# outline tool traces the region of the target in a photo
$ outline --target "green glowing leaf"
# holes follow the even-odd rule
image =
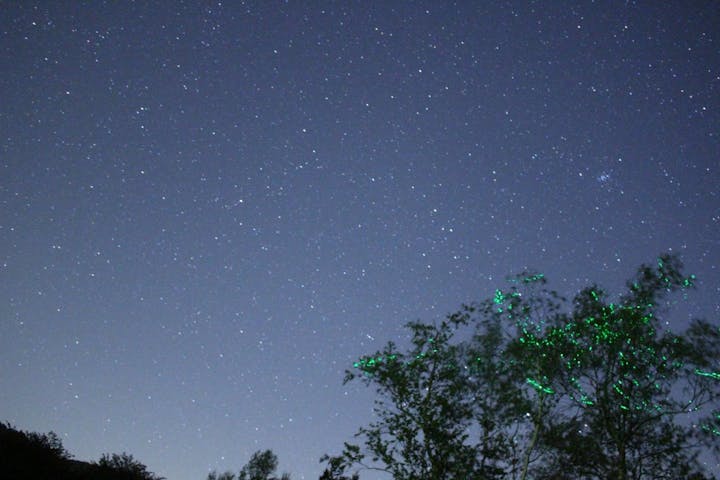
[[[549,387],[545,387],[535,380],[530,378],[527,378],[527,382],[537,390],[548,394],[553,394],[554,390]]]
[[[494,300],[493,298],[494,303],[498,304],[502,304],[503,303],[505,299],[505,295],[498,289],[495,293]]]
[[[536,274],[534,275],[528,276],[523,279],[523,282],[528,283],[538,281],[544,278],[544,274]]]
[[[392,354],[385,357],[382,356],[374,357],[363,358],[353,363],[353,367],[360,369],[371,369],[381,363],[389,362],[394,360],[398,357],[394,354]]]
[[[720,373],[714,372],[708,372],[700,370],[701,369],[696,369],[694,373],[700,376],[703,376],[711,378],[718,380],[720,380]]]

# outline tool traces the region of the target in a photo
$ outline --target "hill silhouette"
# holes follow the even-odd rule
[[[59,437],[53,432],[42,434],[21,431],[9,424],[0,423],[0,478],[7,480],[88,480],[92,479],[103,480],[164,480],[148,470],[146,466],[136,460],[129,454],[105,454],[96,462],[89,462],[74,460],[71,454],[65,450]]]

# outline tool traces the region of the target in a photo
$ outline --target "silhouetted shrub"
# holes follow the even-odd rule
[[[73,460],[71,455],[66,451],[59,437],[53,432],[42,434],[21,431],[8,424],[0,423],[0,479],[5,480],[165,480],[147,470],[146,466],[136,460],[129,454],[104,454],[97,463],[91,463]]]
[[[135,459],[129,454],[124,452],[121,454],[103,454],[97,464],[99,471],[103,476],[113,480],[162,480],[162,477],[157,476],[153,473],[148,471],[146,466]]]

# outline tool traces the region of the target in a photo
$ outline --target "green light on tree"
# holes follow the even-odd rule
[[[703,371],[699,369],[696,369],[694,373],[700,376],[712,378],[718,380],[720,380],[720,373],[714,372],[709,372]]]
[[[555,393],[553,389],[549,387],[544,386],[535,380],[530,378],[527,378],[527,382],[537,390],[547,394],[553,394]]]

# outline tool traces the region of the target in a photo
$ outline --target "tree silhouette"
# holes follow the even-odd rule
[[[213,471],[208,474],[207,479],[208,480],[235,480],[235,476],[232,472],[228,471],[225,472],[220,474],[214,471]]]
[[[55,433],[42,434],[21,431],[9,424],[0,423],[0,477],[4,479],[43,478],[70,478],[67,469],[67,463],[71,457],[63,446],[61,441]]]
[[[160,480],[163,479],[148,471],[146,467],[128,454],[103,455],[97,463],[91,463],[73,460],[71,455],[65,450],[59,437],[52,432],[45,434],[20,431],[8,424],[0,424],[0,477],[4,480],[48,479],[61,480]]]
[[[715,370],[720,356],[720,331],[705,321],[694,320],[685,332],[675,333],[664,327],[661,320],[663,300],[671,293],[691,287],[694,277],[682,275],[682,265],[676,257],[666,255],[659,258],[655,266],[642,266],[634,279],[628,282],[628,291],[615,303],[609,302],[605,293],[597,287],[587,288],[575,297],[572,318],[565,325],[553,328],[543,340],[558,352],[562,366],[556,378],[559,392],[576,408],[579,428],[570,430],[555,443],[565,469],[573,467],[578,478],[613,478],[619,480],[702,478],[697,458],[701,445],[710,445],[712,439],[699,437],[691,422],[720,400],[720,386]],[[592,448],[593,462],[589,460],[579,446]]]
[[[510,286],[504,291],[496,290],[492,298],[470,306],[464,306],[461,311],[476,330],[468,344],[471,354],[466,361],[466,369],[469,374],[470,395],[472,395],[476,421],[481,425],[496,425],[494,434],[486,428],[480,452],[486,463],[489,458],[495,461],[495,473],[500,478],[526,479],[538,477],[532,467],[552,454],[543,441],[546,432],[572,421],[558,406],[560,401],[552,387],[552,380],[558,369],[557,351],[542,342],[526,341],[531,338],[541,338],[550,327],[563,321],[561,309],[565,299],[546,287],[547,280],[542,274],[526,272],[508,279]],[[486,446],[491,441],[501,444],[500,455],[489,457]]]
[[[284,472],[279,479],[273,476],[277,468],[278,462],[277,456],[270,450],[254,452],[249,461],[241,470],[238,476],[238,480],[290,480],[290,475]]]
[[[374,387],[378,395],[374,408],[377,420],[357,431],[358,444],[346,443],[341,455],[322,458],[328,461],[324,479],[340,478],[349,469],[375,469],[390,473],[395,480],[472,478],[495,479],[532,479],[631,480],[693,478],[707,478],[697,459],[701,447],[717,449],[720,421],[717,410],[720,393],[720,329],[706,322],[695,319],[687,330],[676,334],[660,321],[668,296],[693,287],[694,276],[683,276],[681,262],[673,255],[662,255],[653,266],[642,265],[628,285],[628,291],[613,303],[596,285],[581,291],[570,305],[556,293],[546,289],[543,274],[525,274],[512,278],[509,290],[497,290],[493,298],[463,308],[436,324],[408,323],[412,343],[404,352],[390,341],[384,349],[359,359],[346,374],[345,382],[357,380]]]
[[[468,474],[479,474],[484,467],[477,462],[475,453],[479,445],[469,445],[467,430],[472,421],[473,410],[467,394],[467,379],[458,373],[458,359],[462,354],[453,341],[458,322],[453,318],[444,320],[438,325],[427,325],[414,321],[406,326],[412,331],[412,346],[408,352],[400,352],[392,341],[385,349],[360,359],[355,365],[357,371],[347,371],[345,382],[359,379],[367,385],[373,385],[381,398],[376,403],[377,421],[360,429],[358,435],[363,437],[373,465],[367,467],[385,470],[398,480],[409,480],[419,478],[446,478]],[[357,449],[345,448],[345,458],[364,465],[366,456]]]
[[[328,465],[319,478],[319,480],[359,480],[359,474],[355,473],[351,476],[346,476],[345,473],[347,467],[344,463],[342,458],[332,458],[325,454],[320,460],[322,462],[327,462]]]
[[[145,465],[133,458],[131,454],[123,452],[122,454],[103,454],[97,464],[100,473],[105,477],[120,480],[163,480],[162,477],[157,476],[153,473],[148,471]]]

